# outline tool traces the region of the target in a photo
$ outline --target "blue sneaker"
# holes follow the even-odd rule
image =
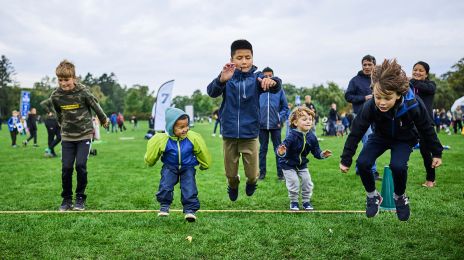
[[[290,202],[290,210],[295,211],[299,211],[299,206],[298,202]]]
[[[158,217],[165,217],[169,216],[169,205],[161,205],[158,215]]]
[[[395,202],[397,216],[400,221],[406,221],[409,219],[410,215],[409,198],[404,195],[403,195],[393,201]]]
[[[378,214],[380,205],[382,203],[383,199],[380,195],[379,193],[377,196],[375,196],[372,198],[367,197],[366,200],[366,216],[369,218],[376,216]]]
[[[257,185],[257,183],[246,183],[246,195],[248,196],[252,196],[254,193],[256,189]]]
[[[309,201],[307,202],[303,202],[303,203],[302,205],[304,210],[309,210],[307,211],[312,210],[314,209],[311,203]]]
[[[236,189],[230,188],[232,187],[228,186],[228,191],[229,197],[231,201],[236,201],[238,197],[238,188]]]

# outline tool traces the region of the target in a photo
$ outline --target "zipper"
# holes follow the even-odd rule
[[[240,91],[241,93],[240,83],[238,86],[239,93],[238,98],[238,113],[237,130],[237,138],[239,138],[240,134],[239,135],[240,131],[240,105],[241,101],[240,97],[241,95]]]
[[[303,134],[303,141],[304,139],[303,144],[303,146],[301,151],[299,155],[299,165],[301,165],[302,161],[302,160],[301,156],[304,150],[306,143],[306,134]]]
[[[270,94],[268,91],[267,95],[268,93],[267,108],[267,129],[270,129],[270,121],[269,123],[270,119]]]
[[[177,141],[178,153],[178,163],[179,167],[178,165],[179,171],[181,167],[181,153],[180,144],[179,137]]]

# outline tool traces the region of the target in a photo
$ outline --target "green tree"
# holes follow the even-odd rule
[[[15,70],[8,58],[4,55],[1,55],[0,60],[0,119],[1,117],[5,118],[9,116],[11,111],[19,108],[19,99],[20,91],[18,87],[13,84],[14,82],[12,76],[16,75],[15,74]]]

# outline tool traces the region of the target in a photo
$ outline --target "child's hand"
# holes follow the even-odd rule
[[[282,144],[278,146],[277,153],[281,156],[286,153],[287,148],[286,148],[285,144]]]
[[[432,159],[432,163],[431,167],[434,168],[438,168],[442,163],[442,159],[440,158],[434,158]]]
[[[327,158],[331,156],[332,156],[332,152],[329,150],[324,150],[322,153],[323,158]]]
[[[233,63],[229,63],[225,64],[221,72],[220,78],[220,82],[223,83],[227,81],[232,78],[233,75],[236,68],[236,65]]]
[[[340,162],[339,167],[342,173],[347,173],[349,169],[350,168],[346,166],[341,163]]]
[[[265,78],[261,79],[262,78],[257,78],[258,80],[261,84],[261,88],[265,91],[269,90],[269,88],[273,87],[277,84],[273,79],[269,78]]]

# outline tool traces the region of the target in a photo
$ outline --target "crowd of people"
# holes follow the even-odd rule
[[[275,172],[278,179],[285,182],[288,192],[290,210],[314,210],[311,200],[314,184],[311,179],[307,155],[311,154],[317,159],[326,159],[332,155],[331,150],[321,150],[316,132],[320,117],[311,96],[306,95],[304,104],[296,106],[288,101],[282,88],[282,81],[269,66],[260,71],[253,65],[253,47],[247,40],[236,40],[231,44],[230,61],[223,66],[220,74],[207,87],[207,94],[213,98],[222,97],[221,107],[211,114],[215,122],[212,135],[222,137],[224,169],[227,182],[227,191],[230,201],[238,200],[241,180],[238,172],[240,156],[244,167],[245,177],[245,194],[250,197],[255,193],[259,180],[263,180],[271,172]],[[340,114],[335,103],[331,104],[328,116],[321,119],[323,135],[346,138],[339,166],[342,173],[348,172],[360,141],[363,145],[356,162],[356,172],[360,177],[366,191],[366,214],[368,218],[377,215],[382,198],[377,190],[375,181],[381,179],[376,166],[376,159],[387,150],[391,150],[390,166],[394,184],[394,198],[398,219],[405,222],[410,216],[409,199],[406,194],[407,166],[411,150],[418,142],[426,171],[426,181],[422,186],[435,187],[435,169],[440,166],[443,148],[437,136],[441,129],[451,134],[450,126],[457,134],[462,128],[462,111],[460,106],[452,113],[432,109],[436,84],[428,78],[430,66],[421,60],[413,66],[412,78],[408,78],[396,60],[385,60],[378,66],[375,57],[366,54],[361,60],[361,70],[349,82],[345,95],[346,101],[352,104],[352,111],[345,111]],[[44,121],[48,135],[47,156],[56,157],[55,146],[62,141],[62,202],[59,211],[85,210],[87,178],[87,161],[92,141],[99,138],[100,125],[112,133],[127,131],[122,113],[114,112],[107,116],[87,87],[77,81],[74,64],[64,59],[56,69],[59,86],[48,99],[40,103],[47,113]],[[191,119],[183,110],[169,107],[165,112],[166,124],[166,134],[151,133],[144,158],[147,165],[154,166],[159,159],[163,163],[158,191],[155,196],[160,204],[159,217],[168,217],[173,197],[174,186],[180,182],[181,200],[186,221],[192,222],[196,220],[196,212],[200,207],[195,178],[196,167],[203,171],[211,166],[211,156],[201,135],[189,129]],[[30,136],[22,142],[25,147],[33,140],[33,147],[37,147],[37,111],[33,107],[26,118],[20,117],[18,111],[13,111],[7,125],[11,135],[12,147],[17,147],[17,134]],[[270,137],[277,169],[268,169],[266,160]],[[77,186],[73,203],[72,176],[75,167],[77,174]],[[138,119],[133,115],[130,119],[133,131],[137,129]],[[154,120],[151,116],[148,127],[153,130]],[[285,139],[281,141],[282,129],[286,125]],[[91,110],[97,115],[92,116]]]

